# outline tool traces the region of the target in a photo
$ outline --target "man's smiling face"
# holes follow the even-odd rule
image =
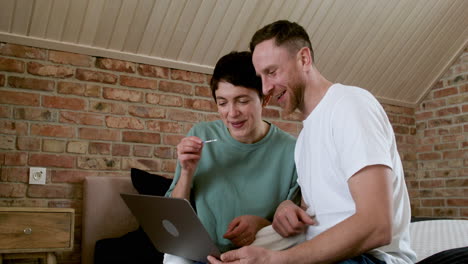
[[[274,39],[270,39],[259,43],[255,48],[253,54],[253,63],[256,71],[262,80],[263,92],[266,96],[270,95],[277,100],[286,113],[291,113],[297,108],[301,111],[304,105],[303,98],[303,93],[305,82],[303,79],[302,70],[297,53],[293,54],[284,46],[276,46]]]

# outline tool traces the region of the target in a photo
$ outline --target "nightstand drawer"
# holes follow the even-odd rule
[[[46,252],[60,250],[72,249],[73,243],[74,213],[74,209],[50,208],[0,208],[0,253],[27,252]]]

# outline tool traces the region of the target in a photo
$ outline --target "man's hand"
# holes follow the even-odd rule
[[[182,139],[180,143],[177,146],[177,153],[178,159],[183,170],[185,170],[190,173],[192,173],[195,171],[199,161],[201,157],[201,153],[203,146],[203,141],[199,138],[194,136],[190,136]]]
[[[272,225],[276,232],[278,232],[281,236],[286,237],[297,235],[304,232],[310,224],[314,226],[315,222],[312,217],[307,214],[303,209],[295,204],[291,200],[286,200],[279,205],[274,216],[274,220]]]
[[[266,226],[271,224],[269,221],[261,217],[253,215],[244,215],[235,218],[231,222],[228,227],[226,232],[223,237],[232,241],[232,243],[238,247],[249,245],[255,240],[257,232],[262,228]]]
[[[224,263],[229,264],[270,264],[285,263],[280,257],[281,251],[271,251],[260,247],[250,246],[246,246],[248,247],[243,247],[237,250],[230,251],[222,254],[219,260],[211,256],[208,256],[208,260],[210,264],[220,264]]]

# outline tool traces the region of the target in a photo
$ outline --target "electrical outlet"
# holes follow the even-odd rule
[[[36,167],[30,167],[29,178],[29,183],[32,184],[45,184],[47,175],[46,174],[46,168]]]

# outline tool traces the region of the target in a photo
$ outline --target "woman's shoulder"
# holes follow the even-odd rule
[[[214,121],[202,121],[197,123],[192,126],[192,129],[197,129],[214,128],[224,126],[221,120],[216,120]]]
[[[296,142],[296,138],[292,135],[289,133],[281,129],[277,126],[273,124],[271,124],[271,127],[274,139],[283,141],[288,144],[293,144],[293,146]]]
[[[190,134],[195,135],[214,134],[212,133],[218,134],[222,132],[224,128],[224,124],[219,120],[215,120],[217,121],[206,121],[200,122],[194,125],[190,130]]]

